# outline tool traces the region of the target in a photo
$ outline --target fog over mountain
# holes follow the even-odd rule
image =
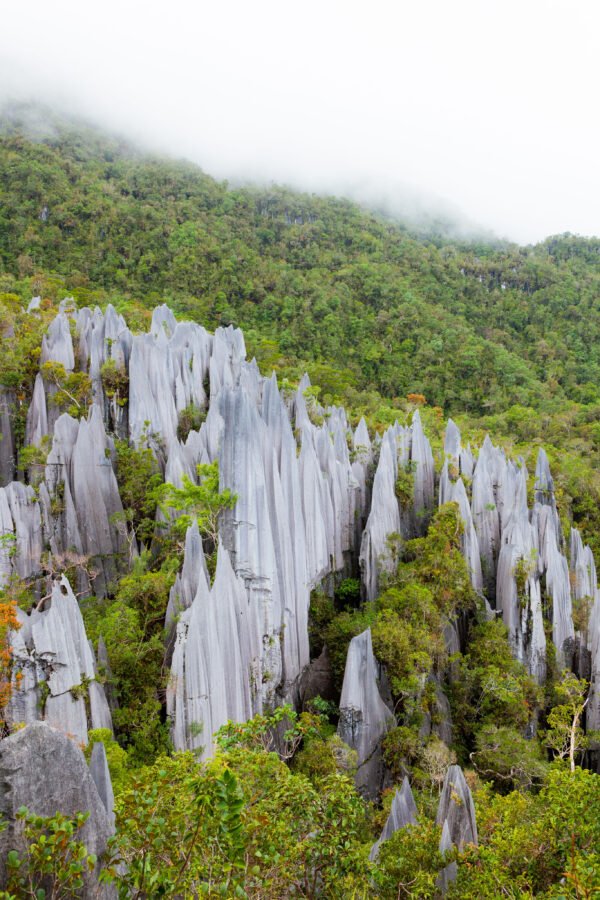
[[[197,4],[176,0],[167,8],[159,2],[82,5],[66,0],[46,4],[36,0],[4,10],[0,46],[0,100],[35,98],[125,133],[150,148],[190,158],[214,176],[236,180],[280,181],[305,190],[344,194],[403,218],[456,220],[465,235],[479,227],[527,243],[564,230],[588,235],[600,233],[600,181],[596,161],[600,126],[595,114],[597,74],[595,43],[600,13],[592,0],[570,5],[564,0],[532,0],[528,3],[427,0],[419,5],[378,0],[373,3],[310,1],[297,8],[266,0],[251,5],[236,1]]]

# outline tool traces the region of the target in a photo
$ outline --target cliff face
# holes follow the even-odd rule
[[[243,720],[273,704],[296,698],[299,679],[309,661],[308,614],[311,589],[336,573],[349,573],[359,560],[364,598],[373,601],[394,561],[390,541],[422,535],[437,502],[457,502],[464,525],[462,547],[474,587],[491,614],[501,615],[507,626],[513,651],[540,683],[545,679],[547,647],[544,619],[547,614],[560,667],[575,667],[594,681],[587,719],[598,727],[600,716],[600,603],[593,556],[573,528],[568,559],[547,458],[541,449],[533,481],[533,504],[528,507],[528,475],[522,462],[513,462],[487,438],[480,449],[463,448],[457,425],[448,421],[441,473],[436,476],[432,451],[417,411],[410,426],[393,425],[380,437],[370,436],[363,420],[353,433],[343,408],[322,409],[313,401],[306,376],[293,396],[280,392],[275,376],[263,378],[254,362],[247,362],[243,334],[232,327],[210,334],[197,324],[177,322],[168,307],[156,308],[148,334],[132,334],[115,310],[73,310],[66,302],[45,336],[40,359],[89,374],[93,391],[90,412],[79,420],[57,410],[51,401],[55,387],[38,375],[27,420],[27,442],[37,446],[51,442],[45,468],[26,485],[12,480],[10,458],[1,458],[6,484],[0,490],[0,579],[4,585],[14,574],[34,584],[39,601],[12,642],[21,674],[11,706],[12,721],[32,722],[42,717],[85,742],[88,728],[110,725],[110,715],[74,593],[104,596],[128,569],[138,548],[119,522],[123,507],[114,470],[114,435],[151,448],[167,480],[178,487],[184,475],[197,481],[197,464],[219,462],[220,486],[236,495],[235,506],[222,515],[216,569],[211,583],[197,526],[189,527],[180,572],[171,593],[166,619],[172,661],[167,703],[174,746],[211,754],[213,733],[229,719]],[[377,686],[378,673],[367,632],[351,643],[342,699],[342,732],[365,759],[385,728],[387,712]],[[48,591],[42,574],[50,553],[54,570],[64,568],[67,556],[87,559],[71,585],[62,577]],[[180,440],[180,414],[192,406],[204,415],[202,425]],[[572,604],[591,597],[589,621],[577,634],[573,625]],[[103,373],[108,362],[122,375],[122,394],[107,390]],[[551,608],[544,614],[541,597],[547,596]],[[6,396],[0,414],[10,415]]]

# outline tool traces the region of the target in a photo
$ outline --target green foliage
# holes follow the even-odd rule
[[[304,739],[317,737],[322,723],[320,715],[303,712],[299,716],[289,704],[276,707],[272,712],[265,714],[258,714],[248,721],[243,723],[229,722],[218,731],[216,737],[218,746],[225,751],[243,748],[248,750],[261,749],[266,752],[276,751],[284,759],[291,759]]]
[[[448,896],[470,900],[503,896],[524,897],[535,896],[573,898],[594,897],[600,888],[598,873],[597,848],[600,844],[600,777],[592,772],[577,768],[572,772],[561,766],[550,770],[547,781],[539,794],[514,792],[507,796],[495,795],[487,789],[478,791],[475,795],[480,844],[479,848],[470,848],[459,860],[458,879]],[[582,885],[581,891],[577,887],[577,880]]]
[[[110,400],[114,399],[118,405],[123,406],[127,403],[129,382],[128,374],[125,368],[118,365],[116,361],[112,358],[108,358],[103,364],[100,369],[100,373],[102,384],[106,395]]]
[[[407,507],[413,503],[414,487],[414,481],[415,465],[410,460],[405,467],[399,467],[398,474],[395,484],[395,494],[402,506]]]
[[[565,235],[532,247],[469,245],[418,235],[338,199],[303,196],[281,189],[232,189],[207,177],[194,166],[143,157],[116,142],[59,123],[50,138],[34,143],[12,128],[0,138],[0,331],[4,338],[0,378],[14,418],[19,462],[34,483],[49,446],[22,448],[25,420],[45,329],[66,293],[80,306],[112,301],[134,329],[148,329],[148,309],[164,298],[178,313],[211,327],[236,323],[265,371],[275,369],[287,394],[306,369],[315,385],[304,394],[310,417],[319,425],[330,402],[344,402],[354,425],[363,414],[372,428],[407,420],[418,405],[440,469],[443,462],[443,412],[463,411],[459,423],[474,445],[487,430],[532,470],[539,445],[547,449],[555,478],[555,494],[566,534],[572,516],[597,554],[600,550],[600,285],[599,242]],[[124,511],[116,523],[129,540],[132,571],[105,599],[81,599],[89,636],[105,638],[118,707],[113,714],[119,745],[106,734],[89,736],[104,741],[116,790],[119,830],[105,875],[117,881],[121,896],[380,897],[435,897],[440,833],[428,819],[393,836],[372,865],[366,855],[385,818],[358,798],[351,779],[356,758],[332,733],[319,704],[299,716],[288,706],[221,729],[217,758],[201,767],[191,754],[169,757],[164,708],[165,672],[164,614],[186,528],[196,518],[209,550],[215,543],[219,518],[236,500],[220,490],[217,464],[199,468],[199,484],[163,485],[152,449],[116,442],[116,469]],[[459,858],[459,877],[450,894],[466,898],[508,896],[586,897],[598,892],[598,777],[575,767],[585,743],[581,730],[586,684],[565,677],[543,710],[541,692],[511,653],[501,621],[472,624],[478,604],[461,550],[462,528],[455,504],[437,511],[424,538],[393,545],[398,564],[377,601],[359,609],[360,590],[355,578],[340,582],[333,598],[313,591],[310,612],[311,653],[328,648],[336,688],[340,690],[349,640],[369,626],[393,695],[398,724],[383,739],[384,756],[397,781],[409,771],[420,809],[430,814],[443,773],[455,752],[421,726],[439,724],[439,696],[450,665],[454,748],[490,785],[476,791],[482,845]],[[92,395],[89,377],[51,362],[42,367],[52,401],[75,416],[85,415]],[[74,890],[85,851],[76,842],[77,821],[61,828],[55,854],[59,889]],[[105,395],[119,405],[127,403],[127,376],[111,358],[100,371]],[[443,629],[456,617],[471,624],[465,656],[448,660]],[[38,821],[29,860],[14,862],[15,879],[46,864]],[[538,741],[524,739],[536,711],[549,751],[572,762],[549,767]],[[411,465],[399,473],[395,491],[402,505],[411,503],[415,477]],[[180,412],[178,438],[201,426],[204,413],[192,405]],[[514,571],[522,598],[531,560],[522,560]],[[153,535],[159,505],[172,527]],[[30,607],[31,592],[13,583],[7,588]],[[43,297],[38,311],[27,315],[23,307],[34,293]],[[582,631],[586,625],[586,602],[574,611]],[[161,453],[160,436],[147,434],[146,441]],[[59,513],[65,500],[58,491],[50,502]]]
[[[120,897],[195,895],[196,890],[207,896],[246,896],[237,890],[244,861],[244,845],[241,816],[243,799],[236,776],[222,763],[215,762],[208,771],[199,770],[192,754],[180,754],[170,759],[163,756],[154,766],[136,771],[116,801],[117,833],[113,846],[112,872],[118,883]],[[125,864],[116,876],[118,863]]]
[[[305,740],[304,745],[294,758],[294,771],[303,774],[317,787],[321,780],[338,772],[346,773],[350,776],[354,776],[358,763],[357,754],[341,741],[337,734],[333,734],[324,739],[320,736]]]
[[[554,690],[556,698],[559,702],[552,708],[547,718],[548,729],[545,735],[545,743],[558,759],[569,759],[572,771],[581,754],[589,745],[592,739],[592,735],[586,735],[582,726],[582,717],[588,701],[588,694],[589,684],[583,679],[579,679],[570,672],[565,672],[560,682],[554,685]]]
[[[178,413],[178,423],[177,436],[180,441],[185,442],[191,430],[199,430],[206,417],[206,412],[202,410],[194,404],[190,404]]]
[[[125,441],[116,440],[115,444],[116,452],[116,472],[120,495],[123,505],[126,524],[132,528],[138,540],[148,546],[154,534],[157,503],[154,491],[163,483],[154,454],[149,447],[132,447]]]
[[[353,578],[347,578],[342,580],[335,590],[335,600],[338,607],[342,609],[348,607],[355,607],[359,605],[360,599],[361,588],[359,579]]]
[[[451,862],[455,854],[448,854],[446,860],[439,852],[440,828],[429,821],[422,821],[418,825],[400,829],[381,845],[374,874],[374,880],[377,887],[377,896],[391,900],[399,898],[422,898],[428,900],[439,896],[436,886],[436,880],[445,863]]]
[[[86,416],[92,400],[92,384],[91,379],[87,374],[80,372],[67,372],[65,368],[60,362],[48,361],[42,365],[40,370],[46,382],[56,388],[55,392],[49,394],[49,402],[58,407],[62,412],[66,412],[70,415],[77,418]]]
[[[43,472],[51,446],[52,440],[50,435],[45,435],[41,440],[39,445],[28,445],[21,448],[18,459],[19,468],[26,471],[29,470],[31,474],[30,476],[32,481],[36,480],[42,476]]]
[[[174,576],[173,568],[165,565],[157,571],[143,571],[143,559],[130,575],[122,579],[113,600],[84,603],[82,609],[89,637],[94,640],[101,635],[105,641],[111,673],[110,685],[118,700],[118,708],[113,711],[113,722],[119,739],[137,764],[150,761],[167,748],[167,726],[162,720],[162,703],[166,686],[166,677],[163,666],[165,651],[163,632],[164,616]]]
[[[188,476],[183,475],[181,489],[169,483],[163,484],[154,492],[154,496],[164,515],[168,518],[173,512],[180,513],[171,524],[171,531],[182,541],[188,528],[196,519],[201,534],[209,539],[213,547],[217,546],[219,520],[223,510],[234,508],[237,498],[229,489],[219,490],[219,478],[218,461],[210,464],[201,464],[197,466],[199,484],[194,483]]]
[[[318,792],[302,774],[295,774],[274,754],[246,746],[233,749],[199,768],[191,753],[157,760],[156,765],[133,773],[129,788],[120,794],[116,804],[118,834],[115,842],[113,866],[120,860],[126,864],[126,872],[119,877],[122,896],[174,896],[178,891],[183,895],[277,898],[291,895],[344,897],[344,879],[365,869],[360,841],[366,836],[365,810],[348,777],[337,773],[323,776]]]
[[[334,618],[336,614],[334,600],[324,592],[316,589],[311,592],[310,598],[309,617],[308,627],[311,657],[315,657],[319,655],[323,647],[325,639],[324,633],[326,628]]]
[[[478,742],[478,752],[472,758],[477,768],[489,779],[498,774],[497,782],[509,787],[513,784],[529,783],[541,774],[538,744],[526,741],[520,736],[542,703],[542,693],[535,681],[512,655],[506,627],[499,618],[474,625],[470,632],[467,652],[457,661],[458,670],[452,683],[450,695],[455,733],[458,745],[466,752],[473,751]],[[523,765],[531,771],[531,777],[518,771],[517,755],[521,749],[524,755]],[[497,769],[494,769],[494,748],[498,742]],[[501,758],[500,747],[507,751],[509,762]],[[512,783],[509,775],[515,767],[515,777]]]
[[[494,783],[497,790],[506,791],[516,788],[530,788],[541,783],[547,771],[547,764],[537,740],[528,740],[513,727],[496,725],[488,722],[478,728],[476,734],[476,748],[471,754],[471,760],[481,777]]]
[[[23,823],[23,833],[28,845],[26,854],[21,857],[16,850],[10,850],[6,858],[7,882],[5,888],[19,898],[63,900],[84,897],[84,875],[96,869],[97,859],[93,854],[89,854],[84,844],[77,840],[77,833],[87,820],[89,813],[78,813],[72,819],[59,813],[50,817],[43,817],[31,813],[23,806],[17,813],[17,819]]]
[[[129,768],[127,752],[115,741],[109,729],[90,729],[88,732],[88,745],[85,750],[86,759],[90,760],[94,743],[100,742],[104,744],[114,794],[118,794],[127,781]]]

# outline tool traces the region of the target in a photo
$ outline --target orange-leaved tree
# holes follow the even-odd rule
[[[20,623],[17,617],[17,607],[16,600],[10,591],[0,591],[0,737],[7,733],[7,725],[5,717],[5,711],[11,697],[12,690],[13,660],[11,642],[11,632],[20,629]],[[17,681],[21,676],[17,672]]]

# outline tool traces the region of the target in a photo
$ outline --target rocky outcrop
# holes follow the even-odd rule
[[[0,588],[4,586],[12,575],[22,579],[30,579],[39,574],[43,547],[42,523],[40,509],[34,489],[19,482],[12,482],[0,490]]]
[[[76,420],[64,413],[56,422],[51,450],[47,459],[45,484],[40,489],[50,547],[54,555],[59,558],[69,550],[89,559],[89,568],[94,569],[92,577],[94,593],[102,597],[119,574],[126,570],[130,562],[130,549],[122,523],[118,521],[123,511],[117,483],[112,464],[114,444],[106,434],[101,412],[97,406],[93,406],[87,419]],[[80,589],[88,588],[89,584],[82,575]]]
[[[42,565],[58,572],[68,561],[78,563],[75,590],[103,596],[129,567],[139,548],[126,526],[116,479],[113,434],[152,449],[168,482],[181,486],[184,476],[198,481],[198,464],[219,462],[220,486],[236,495],[235,506],[221,517],[218,569],[211,587],[201,535],[195,525],[188,529],[183,564],[170,595],[166,618],[172,668],[169,709],[175,746],[211,752],[214,732],[228,717],[242,718],[282,701],[298,701],[302,675],[309,663],[308,614],[311,589],[355,573],[359,558],[364,598],[374,600],[397,563],[397,551],[402,542],[424,533],[436,501],[434,458],[417,410],[409,427],[396,424],[372,440],[362,419],[353,433],[343,408],[319,406],[306,375],[294,393],[280,391],[275,376],[262,378],[255,361],[247,362],[243,334],[230,326],[211,334],[193,322],[178,322],[166,305],[155,309],[149,333],[133,335],[115,308],[78,310],[66,301],[44,337],[41,359],[89,373],[93,390],[92,410],[80,421],[58,411],[51,401],[54,387],[37,376],[27,419],[26,442],[51,449],[43,473],[34,478],[35,488],[13,482],[0,489],[0,585],[17,574],[41,597]],[[541,683],[546,673],[545,615],[550,619],[558,663],[593,680],[587,721],[600,720],[600,603],[591,553],[572,535],[569,569],[548,459],[543,450],[538,453],[531,510],[527,498],[528,473],[522,461],[513,462],[486,437],[479,451],[464,447],[457,425],[448,420],[437,500],[456,503],[464,524],[462,547],[473,585],[488,613],[503,615],[515,655]],[[19,721],[32,721],[39,684],[48,681],[45,668],[31,662],[38,619],[51,613],[54,603],[27,619],[14,642],[14,654],[23,664],[23,690],[18,694]],[[83,736],[87,722],[58,695],[49,697],[49,710],[60,725]],[[456,649],[464,645],[464,631],[459,620],[447,626],[447,646]],[[11,437],[10,396],[0,396],[0,426]],[[201,425],[181,439],[181,413],[191,408]],[[105,366],[109,361],[121,379],[122,397],[107,389]],[[45,645],[45,658],[65,652],[54,633]],[[14,471],[14,452],[0,453],[0,474]],[[101,687],[92,679],[89,690],[91,705],[102,706]],[[93,677],[95,661],[88,647],[84,671]],[[589,595],[589,616],[579,609]],[[573,622],[573,604],[577,607],[577,634]]]
[[[36,723],[28,726],[0,742],[0,811],[6,827],[0,834],[0,884],[6,884],[6,858],[9,851],[15,849],[21,854],[27,853],[27,846],[23,833],[23,825],[15,816],[21,806],[40,816],[53,816],[58,812],[70,817],[79,812],[89,812],[89,818],[77,833],[76,839],[84,843],[89,854],[94,854],[100,859],[107,847],[107,842],[114,830],[111,818],[107,812],[81,751],[73,740],[44,723]],[[113,887],[98,884],[99,862],[94,869],[84,874],[86,896],[109,899],[117,896]]]
[[[478,845],[478,838],[475,809],[471,793],[461,768],[453,764],[447,771],[437,810],[436,824],[442,828],[439,851],[442,856],[456,847],[460,853],[469,844]],[[453,861],[445,866],[439,874],[436,883],[441,893],[445,895],[451,883],[457,878],[457,863]]]
[[[461,768],[456,765],[451,765],[447,771],[439,803],[436,818],[436,822],[440,827],[447,823],[450,840],[460,851],[467,844],[478,845],[478,837],[474,804],[471,793]]]
[[[243,582],[234,572],[227,549],[220,545],[214,583],[211,589],[204,574],[200,572],[196,594],[192,604],[181,616],[178,623],[169,685],[167,692],[167,712],[170,718],[173,743],[176,749],[193,749],[204,759],[213,752],[213,734],[229,720],[242,722],[251,717],[256,708],[258,679],[267,675],[260,667],[261,634],[256,627],[258,623],[252,616]]]
[[[377,667],[372,648],[371,631],[368,629],[351,640],[348,650],[340,703],[340,714],[338,732],[342,740],[358,753],[358,766],[356,781],[357,788],[367,796],[375,796],[381,788],[383,780],[383,767],[381,749],[381,741],[394,717],[379,693]]]
[[[6,389],[0,389],[0,486],[4,486],[14,479],[15,473],[16,460],[15,455],[15,443],[13,422],[14,408],[17,401],[14,392]]]
[[[446,894],[451,884],[456,880],[458,872],[456,861],[452,861],[443,868],[436,879],[436,885],[442,895]],[[451,839],[449,828],[447,820],[444,820],[439,846],[439,853],[443,856],[453,850],[454,845]]]
[[[399,829],[415,824],[417,820],[417,809],[408,778],[405,776],[401,788],[396,790],[392,802],[390,813],[382,831],[381,836],[371,849],[369,857],[371,861],[376,859],[381,844],[388,839]]]
[[[63,578],[53,584],[51,596],[42,611],[34,609],[29,616],[19,611],[21,628],[12,635],[14,663],[12,696],[7,711],[7,720],[13,724],[22,723],[29,724],[40,719],[83,744],[87,743],[88,727],[112,729],[111,716],[102,685],[96,680],[96,669],[94,657],[88,641],[78,604],[67,579]]]
[[[380,576],[392,571],[396,562],[396,552],[390,542],[391,537],[409,538],[425,532],[430,515],[433,510],[435,477],[433,457],[430,445],[424,434],[419,413],[415,411],[410,429],[396,424],[388,429],[383,437],[373,483],[371,507],[362,538],[360,560],[365,595],[368,600],[374,599],[379,591]]]
[[[98,793],[106,812],[110,829],[114,831],[115,826],[114,803],[114,796],[105,748],[103,742],[97,740],[93,745],[89,764],[90,774],[96,786]]]

